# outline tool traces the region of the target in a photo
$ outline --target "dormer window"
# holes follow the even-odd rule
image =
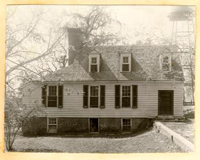
[[[171,57],[169,56],[163,56],[162,61],[162,71],[166,72],[170,72],[171,70]]]
[[[91,72],[97,72],[97,68],[98,66],[97,61],[97,57],[92,57],[91,60]]]
[[[100,56],[98,55],[89,55],[89,72],[95,73],[93,72],[99,72],[99,66]]]
[[[121,54],[121,72],[130,72],[131,70],[131,54]]]

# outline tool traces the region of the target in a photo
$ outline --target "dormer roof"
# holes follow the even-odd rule
[[[79,51],[78,55],[75,60],[73,64],[67,67],[57,71],[52,74],[47,76],[45,80],[52,81],[56,81],[61,76],[64,81],[89,81],[93,80],[98,81],[108,81],[117,80],[121,81],[128,80],[138,81],[155,80],[176,80],[183,81],[183,74],[181,65],[178,53],[176,51],[176,47],[168,46],[160,46],[156,45],[148,46],[139,46],[135,45],[133,46],[107,46],[85,47]],[[170,52],[172,56],[172,67],[171,72],[163,75],[161,72],[159,60],[160,54],[168,53]],[[88,58],[90,54],[100,54],[101,58],[100,65],[100,72],[92,73],[88,72],[89,58]],[[120,72],[120,54],[131,53],[131,72]]]

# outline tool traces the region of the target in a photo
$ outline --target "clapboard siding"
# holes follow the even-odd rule
[[[74,84],[76,83],[70,84],[64,83],[64,91],[63,108],[50,108],[46,107],[44,109],[46,113],[45,115],[51,117],[114,117],[154,117],[158,115],[158,90],[174,90],[174,116],[182,116],[183,112],[182,110],[183,104],[183,82],[166,82],[161,82],[127,82],[129,83],[122,82],[112,83],[108,82],[103,84],[106,85],[106,90],[105,107],[104,109],[96,108],[83,108],[83,84]],[[115,85],[120,85],[122,84],[133,85],[138,84],[138,108],[134,109],[130,108],[125,108],[115,109]],[[23,103],[28,105],[32,104],[37,103],[41,104],[41,84],[35,83],[36,84],[31,84],[24,88],[24,92]],[[92,85],[101,85],[104,83],[93,82]],[[32,90],[30,93],[30,89]]]

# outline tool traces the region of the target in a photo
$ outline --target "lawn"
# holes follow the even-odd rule
[[[14,144],[15,151],[36,152],[57,152],[80,153],[148,153],[153,152],[151,153],[160,152],[185,152],[169,140],[168,138],[152,129],[152,130],[146,132],[136,136],[126,137],[115,138],[95,137],[91,138],[85,137],[80,137],[76,138],[66,137],[28,137],[18,136]]]

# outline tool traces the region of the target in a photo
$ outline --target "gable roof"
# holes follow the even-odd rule
[[[79,51],[78,50],[76,58],[73,64],[57,71],[49,75],[44,78],[48,81],[56,81],[60,79],[64,81],[93,81],[93,80],[97,81],[106,80],[104,81],[121,80],[144,81],[148,79],[153,80],[171,80],[173,79],[183,81],[183,74],[179,57],[178,53],[176,53],[176,47],[162,46],[155,45],[147,46],[138,46],[135,45],[131,46],[107,46],[85,47]],[[96,52],[100,54],[100,72],[96,73],[88,73],[89,63],[89,54],[92,52]],[[131,72],[120,72],[120,53],[131,53],[132,57],[131,68]],[[160,54],[170,54],[172,61],[172,67],[171,72],[167,73],[168,74],[163,74],[160,68]]]

